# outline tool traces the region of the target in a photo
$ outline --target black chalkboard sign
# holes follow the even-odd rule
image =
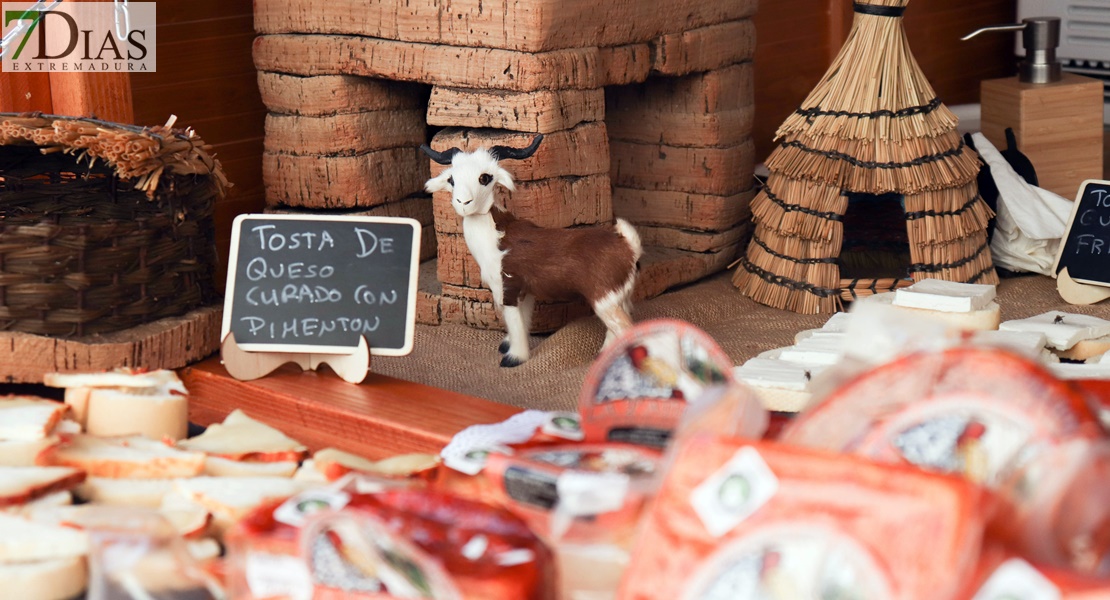
[[[1056,259],[1055,272],[1059,273],[1062,269],[1067,268],[1069,277],[1077,281],[1110,287],[1110,181],[1087,180],[1081,186]]]
[[[410,353],[413,341],[421,224],[414,220],[401,218],[282,215],[241,215],[234,221],[226,291],[222,338],[233,332],[238,346],[243,350],[315,353],[348,353],[358,346],[360,336],[365,336],[373,354],[397,356]]]

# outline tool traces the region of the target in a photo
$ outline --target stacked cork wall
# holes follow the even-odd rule
[[[459,221],[444,193],[424,205],[415,197],[426,178],[443,168],[415,154],[427,131],[435,131],[431,147],[526,146],[537,132],[546,137],[535,157],[506,164],[518,184],[515,193],[502,192],[505,205],[517,216],[551,228],[611,223],[615,215],[633,221],[647,246],[636,297],[644,298],[723,269],[736,255],[744,235],[753,161],[751,59],[754,49],[753,0],[627,0],[604,3],[580,0],[535,0],[506,3],[459,0],[448,3],[366,2],[340,0],[322,5],[308,0],[257,0],[255,59],[263,91],[286,100],[266,105],[275,113],[267,125],[267,195],[277,204],[315,210],[351,207],[349,197],[366,198],[401,213],[427,206],[425,236],[435,239],[438,261],[421,269],[422,322],[459,322],[481,327],[502,327],[462,237]],[[589,311],[583,304],[538,304],[532,329],[548,332]],[[313,98],[328,109],[305,116],[296,100],[307,82],[345,82],[338,93]]]

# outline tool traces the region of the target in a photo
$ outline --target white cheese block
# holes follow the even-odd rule
[[[847,333],[835,331],[830,331],[822,329],[811,329],[798,332],[795,336],[795,345],[806,339],[813,338],[821,338],[826,339],[839,340],[842,342],[846,339]]]
[[[187,397],[158,388],[116,389],[112,388],[91,389],[88,399],[86,429],[89,434],[108,437],[117,436],[139,435],[158,440],[169,438],[176,441],[186,437],[188,429],[188,406]]]
[[[44,450],[59,443],[60,439],[54,435],[46,438],[34,440],[0,441],[0,466],[34,466],[38,455]]]
[[[1039,332],[991,330],[975,331],[969,340],[972,344],[1006,349],[1033,359],[1040,359],[1045,348],[1046,336]]]
[[[80,596],[86,589],[89,576],[86,558],[79,556],[74,557],[40,560],[26,562],[0,563],[0,600],[67,600]]]
[[[0,441],[18,441],[39,440],[50,436],[68,408],[65,404],[47,399],[29,396],[9,396],[0,398]]]
[[[85,556],[88,552],[89,541],[85,532],[72,528],[30,521],[18,517],[0,513],[0,563],[24,562]]]
[[[1110,379],[1110,364],[1068,363],[1056,363],[1048,365],[1049,370],[1058,378],[1066,380],[1089,379]]]
[[[800,364],[782,360],[761,358],[757,357],[749,360],[742,365],[733,369],[734,376],[750,386],[761,388],[774,388],[799,391],[806,390],[812,377],[812,372]]]
[[[990,302],[983,308],[969,312],[948,312],[907,307],[894,305],[895,292],[886,292],[862,299],[858,302],[887,304],[909,316],[939,321],[949,328],[961,330],[991,330],[998,329],[1001,318],[1001,309],[997,302]]]
[[[834,332],[839,332],[844,333],[847,329],[848,323],[851,319],[851,314],[847,312],[839,312],[833,314],[824,324],[821,329],[825,331]]]
[[[905,288],[896,290],[893,304],[896,306],[944,312],[956,312],[965,313],[981,310],[994,300],[996,293],[994,285],[960,283],[934,279],[925,279]]]
[[[845,354],[844,337],[810,337],[792,346],[783,348],[778,357],[782,360],[808,365],[828,366],[838,363]]]
[[[1104,336],[1102,337],[1079,341],[1073,346],[1066,350],[1058,350],[1057,353],[1060,358],[1069,360],[1084,361],[1101,356],[1110,350],[1110,336]]]
[[[1000,329],[1008,331],[1042,332],[1047,338],[1047,346],[1059,350],[1068,350],[1081,341],[1110,335],[1110,321],[1087,315],[1054,311],[1050,311],[1033,317],[1001,323]]]

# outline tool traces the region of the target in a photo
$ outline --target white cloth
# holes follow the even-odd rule
[[[999,192],[996,227],[990,246],[995,265],[1014,271],[1038,273],[1054,277],[1053,268],[1056,255],[1072,209],[1072,202],[1050,191],[1031,185],[1018,175],[991,142],[980,133],[974,133],[973,137],[976,150],[988,165]]]

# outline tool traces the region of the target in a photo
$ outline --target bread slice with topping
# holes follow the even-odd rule
[[[87,477],[82,470],[70,467],[54,466],[37,466],[33,467],[0,467],[0,507],[25,504],[34,500],[54,493],[67,491],[79,485]]]
[[[235,410],[226,417],[223,423],[210,425],[201,435],[178,442],[177,446],[182,449],[195,452],[202,452],[209,455],[232,460],[266,462],[291,461],[298,462],[307,456],[308,450],[303,444],[287,436],[277,429],[253,419],[240,410]]]
[[[139,436],[104,438],[84,434],[74,436],[42,452],[36,461],[41,465],[70,466],[84,470],[91,477],[153,479],[192,477],[199,475],[204,469],[205,457],[203,453],[185,451]]]

